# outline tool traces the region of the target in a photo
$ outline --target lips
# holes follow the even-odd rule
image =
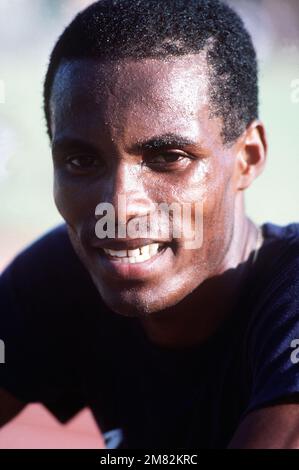
[[[157,254],[159,250],[163,248],[163,244],[159,243],[150,243],[152,244],[147,244],[139,247],[135,249],[114,250],[106,248],[103,249],[104,253],[109,257],[115,261],[121,263],[127,263],[132,264],[145,262],[145,261],[149,260]]]
[[[88,244],[89,245],[88,252],[93,260],[95,272],[98,272],[97,276],[117,281],[148,281],[154,278],[159,278],[165,274],[165,269],[172,269],[174,258],[170,240],[161,240],[146,238],[112,238],[98,239],[91,240]]]
[[[113,239],[107,238],[101,240],[99,239],[90,242],[87,238],[86,242],[92,246],[93,248],[97,248],[108,249],[116,251],[125,250],[134,250],[141,247],[152,244],[157,243],[161,244],[164,243],[170,243],[170,240],[158,240],[147,238],[115,238]]]
[[[152,243],[154,244],[144,245],[137,250],[115,250],[104,248],[93,250],[93,259],[96,264],[94,266],[100,277],[118,281],[148,281],[151,279],[158,279],[162,277],[165,272],[172,269],[173,261],[173,254],[172,250],[168,244]]]

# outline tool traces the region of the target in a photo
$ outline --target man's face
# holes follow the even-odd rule
[[[66,63],[60,66],[54,82],[51,100],[51,115],[55,177],[55,199],[58,209],[66,221],[73,246],[86,267],[103,299],[112,310],[127,315],[144,315],[171,307],[191,293],[206,279],[223,271],[227,252],[233,232],[237,171],[235,146],[225,147],[221,138],[222,120],[211,115],[207,66],[203,54],[163,60],[147,59],[136,61],[126,59],[116,62],[104,62],[93,60],[83,60]],[[200,203],[203,208],[203,242],[198,248],[187,249],[184,237],[154,238],[140,239],[116,238],[100,240],[95,233],[96,222],[95,209],[102,201],[113,204],[118,225],[118,195],[126,195],[126,221],[143,220],[155,211],[154,206],[161,203],[181,205]],[[148,261],[129,260],[127,251],[148,245],[153,245],[138,252],[147,254]],[[122,260],[115,254],[109,254],[104,249],[113,249],[126,257]],[[192,210],[193,223],[196,215]]]

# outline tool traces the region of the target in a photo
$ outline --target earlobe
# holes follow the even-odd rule
[[[239,173],[238,184],[238,190],[244,190],[249,187],[254,180],[262,173],[265,165],[267,153],[267,142],[265,128],[262,122],[258,120],[254,120],[248,127],[243,134],[241,141],[241,146],[237,156]]]

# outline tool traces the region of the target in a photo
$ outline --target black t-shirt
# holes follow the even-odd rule
[[[297,401],[299,390],[299,354],[296,349],[299,345],[299,223],[282,227],[268,223],[262,226],[264,242],[244,284],[235,309],[214,335],[204,345],[177,350],[159,347],[150,342],[136,319],[123,317],[110,311],[102,301],[87,272],[75,254],[69,240],[65,226],[60,226],[36,242],[17,257],[0,277],[0,338],[5,344],[5,364],[0,364],[0,385],[22,401],[43,403],[60,421],[65,422],[84,406],[90,407],[102,431],[121,448],[226,448],[244,415],[253,410],[288,399]]]

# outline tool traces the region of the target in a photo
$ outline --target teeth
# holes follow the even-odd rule
[[[154,243],[132,250],[118,250],[104,249],[104,252],[109,255],[118,258],[119,262],[132,264],[137,263],[143,262],[150,259],[152,257],[157,254],[160,244],[158,243]]]
[[[149,256],[150,252],[150,245],[145,245],[147,246],[144,246],[140,248],[141,254],[141,255],[145,256]]]
[[[109,249],[105,250],[105,251],[112,256],[121,257],[126,257],[127,255],[127,251],[125,250],[117,250],[119,251],[113,250],[107,250]]]
[[[149,246],[149,253],[151,256],[155,255],[158,251],[159,247],[159,243],[154,243],[150,245]]]
[[[114,251],[115,250],[109,250],[114,252],[112,253],[114,253],[113,256],[120,257],[120,258],[122,257],[126,257],[127,255],[127,251],[125,250]]]
[[[131,257],[138,257],[140,254],[140,249],[138,248],[139,249],[132,250],[128,250],[128,256]]]

